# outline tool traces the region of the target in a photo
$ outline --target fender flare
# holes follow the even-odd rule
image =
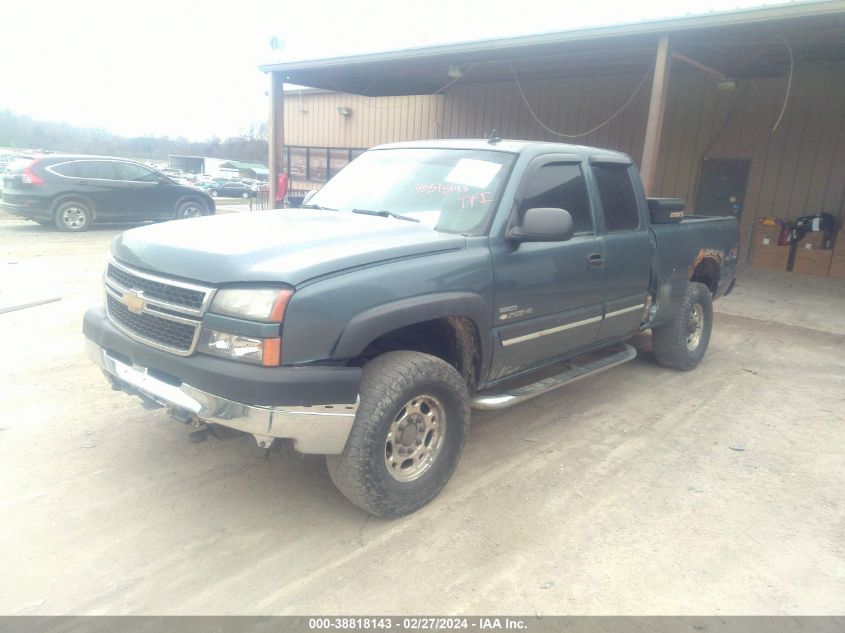
[[[363,311],[350,319],[340,336],[333,350],[333,359],[343,360],[359,356],[374,339],[396,329],[427,321],[449,317],[465,317],[471,319],[478,330],[481,358],[481,377],[486,376],[491,356],[491,328],[488,303],[479,295],[467,292],[448,292],[423,295],[398,300]]]

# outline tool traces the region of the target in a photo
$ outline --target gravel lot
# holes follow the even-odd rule
[[[288,453],[265,455],[250,437],[194,444],[186,441],[189,430],[160,411],[145,411],[135,399],[112,391],[84,353],[80,319],[86,307],[102,299],[101,280],[109,242],[124,226],[68,236],[0,213],[0,309],[55,298],[59,301],[0,314],[4,343],[0,379],[0,614],[405,614],[842,614],[845,607],[845,282],[744,271],[735,294],[720,302],[710,351],[697,371],[682,374],[655,366],[645,335],[636,342],[642,351],[638,360],[504,412],[475,412],[468,447],[451,483],[433,503],[412,516],[390,522],[368,517],[335,492],[321,458]]]

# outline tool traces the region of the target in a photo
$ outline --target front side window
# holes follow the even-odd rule
[[[438,231],[475,235],[484,234],[514,159],[514,154],[494,151],[454,149],[412,148],[367,151],[351,162],[312,197],[308,204],[343,211],[361,210],[375,212],[391,212],[411,217]]]
[[[639,214],[636,196],[627,165],[594,165],[593,169],[600,196],[606,227],[608,232],[635,230],[639,227]]]
[[[526,185],[525,193],[519,206],[520,219],[527,209],[547,207],[565,209],[573,217],[575,233],[592,233],[594,229],[591,209],[584,177],[579,165],[562,163],[550,163],[542,166],[530,175]]]
[[[119,180],[146,182],[157,182],[158,178],[157,174],[151,170],[135,163],[115,162],[114,164],[115,178]]]

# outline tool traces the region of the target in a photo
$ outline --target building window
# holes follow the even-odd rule
[[[297,179],[304,180],[308,180],[307,165],[307,148],[303,147],[289,147],[286,148],[287,152],[286,163],[288,169],[289,177]]]
[[[367,150],[359,148],[345,148],[325,147],[285,146],[285,162],[291,179],[318,182],[325,182],[337,173],[353,159]]]
[[[325,181],[328,180],[328,163],[327,150],[322,150],[318,148],[308,148],[308,154],[309,180]]]

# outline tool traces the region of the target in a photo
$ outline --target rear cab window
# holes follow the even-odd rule
[[[632,231],[640,228],[640,216],[636,193],[632,181],[629,166],[624,164],[593,164],[592,169],[599,194],[607,232]]]

